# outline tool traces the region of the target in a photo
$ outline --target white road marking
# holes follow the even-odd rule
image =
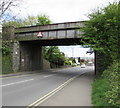
[[[28,79],[30,80],[25,80],[13,83],[6,84],[4,85],[0,85],[3,87],[15,84],[22,83],[34,80],[35,79]]]
[[[50,75],[44,76],[44,78],[51,77],[49,76],[54,76],[56,74],[54,74]]]

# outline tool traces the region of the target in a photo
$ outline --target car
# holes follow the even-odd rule
[[[85,65],[90,66],[94,66],[94,63],[93,62],[89,62]]]
[[[83,64],[82,63],[81,68],[85,68],[86,66],[87,65]]]

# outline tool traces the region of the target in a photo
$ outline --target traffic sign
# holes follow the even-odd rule
[[[38,32],[37,37],[43,37],[43,36],[42,32]]]

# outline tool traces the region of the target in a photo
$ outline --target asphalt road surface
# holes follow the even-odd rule
[[[58,70],[51,72],[36,73],[32,74],[28,74],[16,76],[7,77],[2,79],[2,106],[28,106],[33,103],[40,98],[44,96],[54,90],[61,85],[67,81],[72,78],[80,75],[84,73],[89,71],[93,71],[93,67],[89,66],[85,67],[87,68],[82,68],[79,66],[77,67],[76,67],[65,69]]]

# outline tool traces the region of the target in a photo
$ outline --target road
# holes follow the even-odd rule
[[[28,74],[16,76],[7,77],[2,79],[2,106],[27,106],[31,105],[37,100],[43,97],[47,94],[48,94],[52,91],[53,91],[58,87],[59,87],[64,83],[70,80],[71,79],[76,77],[84,73],[89,71],[93,71],[93,67],[87,66],[89,67],[83,68],[82,69],[79,65],[78,67],[76,67],[65,69],[58,70],[50,72],[48,71],[49,72],[40,73]]]

